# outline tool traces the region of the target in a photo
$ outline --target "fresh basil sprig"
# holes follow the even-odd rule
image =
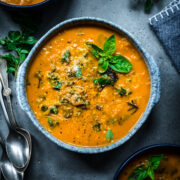
[[[155,180],[155,176],[154,172],[159,166],[163,157],[162,153],[161,155],[158,155],[150,157],[148,161],[145,165],[141,166],[140,166],[135,169],[134,170],[128,178],[128,180],[145,180],[148,176],[151,180]]]
[[[25,32],[15,31],[10,31],[7,36],[1,39],[0,40],[0,45],[5,49],[11,52],[3,56],[1,56],[1,58],[6,60],[7,62],[8,69],[7,72],[10,73],[14,73],[15,75],[16,76],[18,68],[22,64],[33,46],[36,42],[37,41],[35,37],[30,35]]]
[[[116,39],[114,34],[108,38],[104,44],[104,49],[102,49],[98,46],[94,44],[90,43],[87,43],[87,44],[91,49],[91,51],[94,57],[97,57],[95,58],[99,59],[98,64],[98,71],[99,73],[103,73],[107,71],[108,67],[109,67],[115,71],[122,73],[128,73],[130,72],[132,68],[132,64],[124,57],[120,55],[112,55],[115,53],[116,49]]]

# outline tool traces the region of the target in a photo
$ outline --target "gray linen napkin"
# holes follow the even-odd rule
[[[174,0],[160,12],[149,19],[152,28],[163,45],[168,54],[174,63],[178,71],[180,72],[180,0]]]

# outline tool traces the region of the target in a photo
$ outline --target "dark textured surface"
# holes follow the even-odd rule
[[[30,165],[26,173],[25,180],[37,180],[41,179],[46,180],[77,180],[81,179],[86,180],[111,180],[116,170],[122,161],[126,159],[131,153],[144,146],[157,143],[180,143],[180,113],[179,109],[180,93],[180,83],[179,76],[155,35],[151,30],[148,24],[148,18],[159,11],[170,1],[168,0],[160,1],[150,14],[145,14],[143,10],[143,6],[136,5],[132,6],[135,0],[90,0],[75,0],[63,1],[57,0],[56,5],[50,8],[38,13],[43,15],[43,21],[41,24],[37,33],[38,38],[54,25],[65,19],[82,16],[91,16],[103,18],[111,21],[123,27],[135,36],[149,53],[155,58],[160,67],[162,80],[162,92],[160,102],[153,110],[147,122],[131,140],[124,145],[112,151],[103,154],[95,155],[84,155],[71,152],[58,147],[52,143],[36,129],[27,117],[18,106],[15,94],[15,91],[13,91],[13,103],[17,119],[19,124],[31,132],[33,140],[33,153]],[[11,20],[8,13],[4,10],[0,8],[0,37],[6,34],[8,30],[18,28]],[[3,117],[1,109],[0,111],[0,132],[5,135],[7,130]],[[11,79],[11,85],[12,89],[15,90],[15,84],[12,77]]]

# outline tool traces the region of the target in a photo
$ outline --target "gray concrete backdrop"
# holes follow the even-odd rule
[[[175,143],[180,144],[180,112],[179,108],[180,94],[180,83],[179,76],[158,40],[148,25],[148,18],[162,9],[171,0],[160,0],[153,8],[150,14],[146,14],[141,3],[136,5],[134,4],[139,0],[63,0],[56,0],[55,4],[39,13],[43,16],[43,20],[39,27],[37,34],[37,37],[41,37],[44,33],[56,24],[62,21],[73,17],[86,16],[100,17],[113,22],[121,26],[133,34],[136,39],[140,41],[145,48],[156,60],[160,67],[162,80],[162,92],[160,101],[153,110],[147,122],[131,140],[122,146],[112,151],[103,154],[93,155],[83,155],[68,151],[61,148],[52,143],[36,129],[28,118],[23,112],[18,105],[15,92],[15,83],[12,77],[10,77],[11,81],[10,85],[13,90],[13,106],[19,125],[29,130],[32,135],[33,143],[33,152],[31,162],[25,176],[25,180],[77,180],[81,179],[86,180],[111,180],[119,165],[132,153],[144,146],[159,143]],[[6,34],[9,30],[13,30],[19,27],[13,23],[7,11],[3,9],[0,9],[0,37]],[[7,130],[1,108],[0,110],[0,131],[3,136],[7,135]]]

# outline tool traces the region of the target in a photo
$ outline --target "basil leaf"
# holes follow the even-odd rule
[[[116,39],[114,34],[110,36],[106,41],[104,45],[104,48],[103,53],[107,55],[111,55],[115,53],[116,47]]]
[[[82,71],[80,67],[79,66],[76,72],[76,77],[81,77],[82,73]]]
[[[107,71],[109,64],[109,62],[107,61],[102,60],[104,59],[100,59],[98,63],[98,71],[99,73],[103,73]]]
[[[149,168],[147,172],[148,176],[153,180],[155,179],[154,171],[150,168]]]
[[[132,68],[132,64],[124,57],[119,55],[117,55],[113,56],[113,59],[116,60],[116,63],[112,64],[112,63],[109,64],[110,68],[114,70],[115,71],[122,73],[128,73],[130,72]]]
[[[102,53],[103,51],[100,47],[94,44],[91,44],[91,47],[99,53]]]
[[[18,31],[10,31],[8,34],[9,39],[13,40],[14,41],[18,41],[21,37],[22,34]]]
[[[100,57],[99,53],[95,50],[93,49],[91,49],[91,51],[93,55],[93,57],[95,57],[99,59]]]
[[[148,175],[147,170],[141,167],[138,167],[135,169],[134,170],[130,175],[128,178],[128,180],[142,180],[146,179]]]
[[[109,141],[110,143],[113,138],[113,134],[111,130],[109,129],[106,134],[105,136],[108,141]]]
[[[8,73],[14,73],[15,72],[15,68],[11,67],[8,67],[7,72]]]
[[[158,168],[163,157],[163,155],[159,155],[155,156],[152,156],[151,159],[150,157],[148,162],[147,165],[144,165],[136,168],[131,174],[128,179],[129,180],[144,180],[148,177],[152,179],[150,180],[154,180],[155,179],[154,170],[156,170]]]
[[[100,58],[102,53],[103,53],[103,50],[98,46],[92,43],[88,43],[87,41],[86,45],[90,47],[91,49],[92,47],[91,51],[94,57],[99,58]]]
[[[161,155],[152,156],[149,160],[150,164],[151,164],[151,168],[154,170],[156,170],[159,166],[163,157],[162,153]]]
[[[20,53],[27,54],[29,53],[29,50],[23,49],[22,50],[21,48]]]
[[[21,40],[20,43],[27,44],[28,45],[32,45],[36,43],[37,42],[36,38],[32,36],[28,36],[28,37]]]

